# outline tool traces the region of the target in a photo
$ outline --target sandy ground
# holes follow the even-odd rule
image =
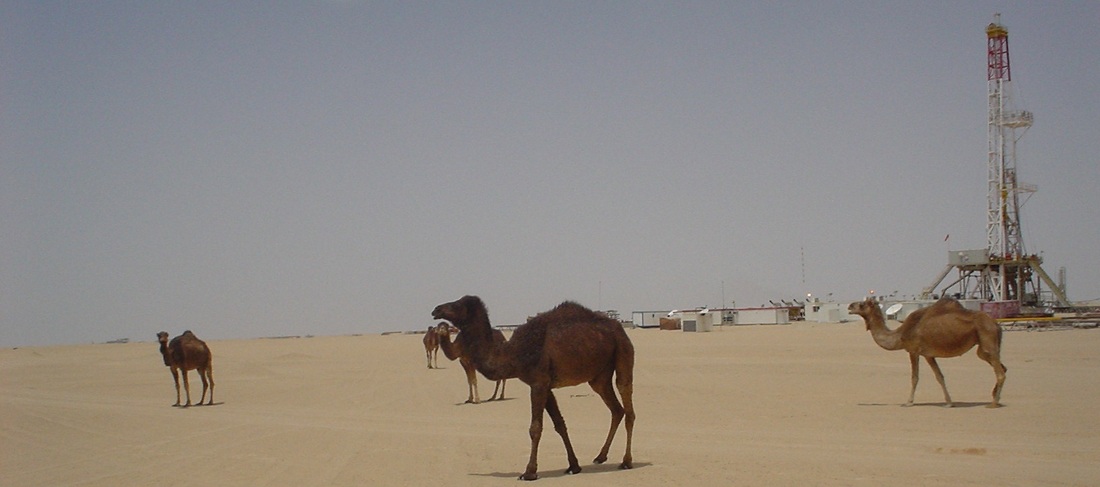
[[[607,465],[592,465],[610,418],[600,399],[585,385],[556,392],[584,471],[575,477],[562,475],[566,464],[560,438],[548,427],[540,451],[541,485],[1100,485],[1100,352],[1100,330],[1005,332],[1003,358],[1009,370],[1001,409],[985,409],[994,378],[991,368],[972,353],[940,362],[957,407],[941,408],[942,395],[925,363],[914,408],[899,407],[909,394],[907,355],[878,349],[861,323],[735,327],[702,334],[649,330],[630,330],[637,351],[635,398],[637,413],[633,471],[616,470],[625,442],[620,430]],[[8,349],[0,351],[0,485],[295,485],[514,485],[528,458],[529,388],[510,380],[505,401],[465,406],[466,387],[461,367],[439,355],[443,369],[427,370],[419,335],[366,336],[213,341],[217,405],[176,409],[173,384],[154,342],[122,344]],[[492,383],[481,379],[483,398],[492,394]],[[195,379],[192,391],[196,399],[202,388]]]

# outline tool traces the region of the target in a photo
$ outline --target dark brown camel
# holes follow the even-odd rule
[[[437,327],[428,327],[423,340],[427,358],[427,369],[438,368],[437,354],[440,344],[440,336],[437,332]]]
[[[466,296],[456,301],[439,305],[433,311],[432,316],[437,319],[445,319],[461,330],[456,340],[479,372],[493,381],[515,376],[530,386],[532,418],[530,429],[531,446],[530,459],[520,480],[537,480],[537,451],[543,428],[544,411],[549,413],[555,429],[562,438],[567,454],[569,466],[565,473],[572,474],[582,471],[567,434],[567,428],[552,389],[588,383],[603,400],[611,413],[611,425],[605,442],[594,463],[604,463],[619,423],[626,418],[626,450],[620,468],[632,468],[631,448],[632,432],[635,416],[632,399],[634,347],[620,323],[572,302],[565,302],[549,311],[539,314],[517,329],[510,340],[495,346],[488,313],[481,299],[475,296]],[[614,385],[616,384],[623,403],[616,397]]]
[[[434,329],[438,335],[439,344],[447,358],[452,361],[457,358],[465,373],[468,385],[468,397],[466,403],[478,404],[481,402],[479,397],[476,373],[476,367],[464,353],[461,345],[451,341],[450,332],[450,326],[442,322]],[[493,395],[488,401],[497,400],[498,390],[500,400],[504,399],[504,392],[506,379],[495,380],[495,386]],[[494,347],[506,341],[505,335],[494,327],[493,332],[493,341]]]
[[[157,334],[158,339],[165,366],[169,366],[174,379],[177,395],[175,406],[180,406],[180,394],[179,371],[182,371],[187,401],[184,407],[191,406],[188,376],[188,370],[197,369],[203,385],[203,392],[198,405],[202,405],[209,387],[210,394],[209,405],[213,405],[214,383],[212,372],[212,355],[206,343],[196,337],[191,331],[187,330],[183,334],[168,341],[168,333],[163,331]]]
[[[944,377],[936,361],[937,356],[942,358],[961,356],[976,345],[978,357],[990,364],[995,371],[996,381],[992,394],[992,402],[987,406],[993,408],[998,407],[1007,369],[1000,361],[1000,351],[1002,332],[998,324],[986,313],[969,310],[953,299],[945,298],[936,302],[933,306],[920,309],[910,314],[896,330],[890,330],[886,327],[883,312],[877,303],[871,299],[850,304],[848,312],[862,316],[875,342],[885,350],[905,350],[909,353],[911,365],[911,392],[906,406],[912,406],[919,375],[919,357],[923,356],[931,368],[944,393],[946,408],[953,405],[946,387]]]

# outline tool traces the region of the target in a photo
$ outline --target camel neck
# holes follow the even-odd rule
[[[447,359],[452,361],[461,357],[458,349],[452,342],[449,333],[445,333],[439,336],[439,345]]]
[[[884,318],[879,312],[871,316],[865,317],[866,322],[874,340],[879,346],[887,350],[897,350],[902,348],[900,341],[900,335],[897,330],[891,330],[886,327]]]
[[[465,330],[458,336],[462,353],[473,363],[477,370],[491,380],[499,380],[514,377],[509,368],[510,361],[506,360],[500,346],[494,340],[491,326],[484,329],[477,329]]]
[[[170,360],[170,356],[168,347],[166,342],[160,342],[160,351],[162,354],[163,359],[166,366],[171,366]]]

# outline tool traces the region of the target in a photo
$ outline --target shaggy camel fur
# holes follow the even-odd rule
[[[945,298],[938,301],[932,306],[912,312],[896,330],[888,330],[882,310],[872,299],[851,303],[848,312],[862,316],[875,342],[885,350],[905,350],[909,353],[911,365],[911,393],[905,406],[912,406],[919,375],[919,357],[923,356],[930,366],[944,393],[945,407],[951,407],[953,403],[948,393],[943,375],[936,361],[937,356],[943,358],[960,356],[977,345],[977,356],[992,366],[996,376],[996,383],[992,393],[992,401],[987,407],[998,407],[1007,369],[1000,361],[1000,351],[1002,332],[998,324],[986,313],[966,309],[953,299]]]
[[[475,296],[466,296],[456,301],[439,305],[433,311],[432,316],[437,319],[446,319],[460,330],[457,341],[480,373],[493,380],[516,376],[531,387],[530,459],[520,480],[537,480],[537,452],[543,428],[544,411],[548,413],[565,446],[569,465],[565,473],[574,474],[582,471],[567,434],[567,428],[552,389],[588,383],[603,400],[611,413],[611,425],[605,442],[594,463],[604,463],[616,431],[624,416],[626,420],[626,450],[620,468],[632,469],[631,444],[635,416],[632,399],[634,348],[621,323],[572,302],[565,302],[551,310],[538,315],[516,329],[511,339],[499,345],[494,345],[488,313],[481,299]],[[615,385],[622,399],[622,405],[615,394]]]
[[[463,352],[462,346],[458,343],[451,342],[450,327],[445,323],[440,323],[436,328],[440,346],[448,359],[453,361],[457,358],[465,373],[468,385],[468,397],[465,403],[479,404],[481,401],[479,396],[475,366]],[[506,379],[495,380],[495,386],[493,395],[488,401],[497,400],[498,390],[500,400],[504,399],[504,391]],[[503,333],[497,329],[493,329],[494,346],[504,343],[506,339]]]
[[[423,340],[424,345],[427,358],[427,368],[431,369],[438,368],[437,353],[439,349],[440,336],[437,332],[437,327],[428,327]],[[441,323],[441,325],[446,326],[446,325]]]
[[[177,394],[176,406],[180,406],[180,394],[179,371],[182,371],[187,401],[184,407],[191,406],[191,402],[188,377],[188,371],[194,369],[198,371],[203,385],[203,392],[198,405],[202,405],[209,387],[210,394],[209,405],[213,405],[214,391],[214,382],[212,372],[212,355],[206,343],[196,337],[191,331],[187,330],[183,334],[168,341],[168,333],[163,331],[157,334],[158,339],[165,366],[169,367],[174,380]]]

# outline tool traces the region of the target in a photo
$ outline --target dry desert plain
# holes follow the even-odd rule
[[[925,485],[1099,485],[1100,477],[1100,330],[1006,331],[1002,357],[1009,370],[1001,409],[986,409],[994,379],[991,368],[973,354],[941,361],[956,408],[941,408],[942,394],[924,362],[915,407],[903,408],[910,384],[906,353],[880,350],[859,321],[841,324],[799,323],[793,325],[726,327],[710,333],[628,330],[636,349],[634,470],[617,470],[626,438],[621,429],[605,466],[591,463],[606,433],[610,414],[586,385],[556,391],[584,472],[565,477],[566,460],[560,439],[549,427],[543,435],[539,465],[542,485]],[[218,485],[279,486],[384,485],[515,485],[528,457],[529,389],[514,379],[507,384],[507,400],[476,405],[462,404],[468,394],[461,366],[440,356],[441,370],[427,370],[420,335],[405,334],[213,341],[216,405],[176,409],[173,383],[150,330],[148,342],[138,343],[0,349],[0,485]],[[492,383],[482,378],[482,398],[492,394]],[[202,387],[192,371],[194,399]]]

